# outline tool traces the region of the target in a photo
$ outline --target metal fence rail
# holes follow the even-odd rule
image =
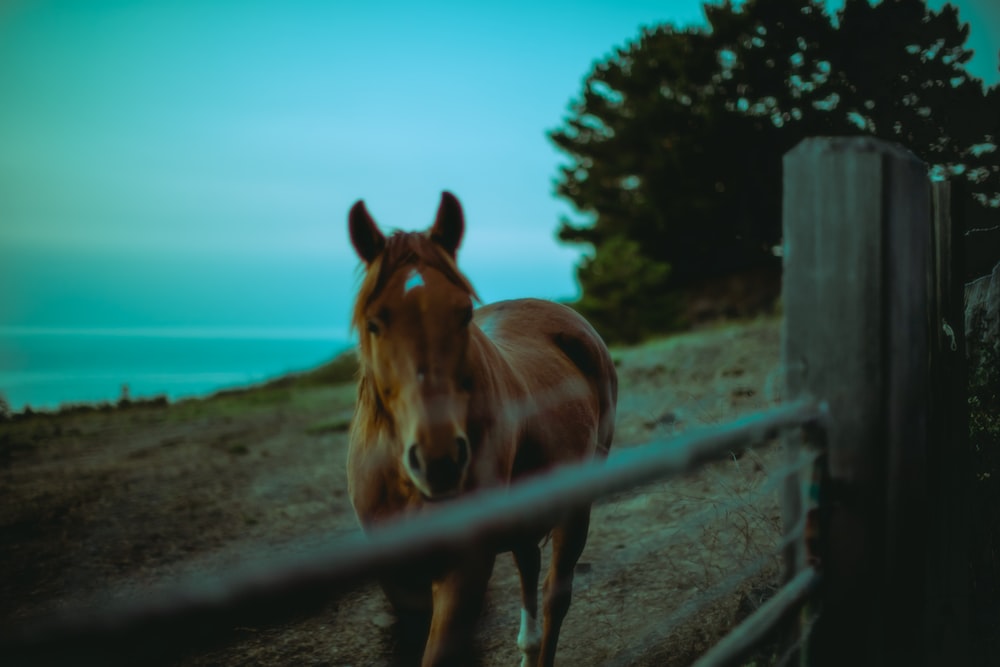
[[[279,622],[314,610],[345,592],[394,569],[428,567],[444,558],[459,558],[469,543],[494,545],[499,551],[510,537],[529,526],[545,526],[572,508],[637,486],[686,473],[707,462],[724,458],[733,450],[772,439],[782,430],[818,422],[824,414],[814,401],[802,400],[744,417],[726,424],[696,429],[667,439],[613,453],[605,460],[569,465],[511,488],[489,491],[372,530],[368,535],[354,534],[302,557],[259,560],[222,575],[193,577],[148,598],[106,608],[74,610],[56,619],[19,628],[0,637],[0,653],[7,663],[128,663],[165,661],[228,636],[234,627]]]
[[[795,610],[804,603],[820,583],[821,575],[816,569],[810,567],[801,572],[751,615],[731,631],[696,662],[692,667],[719,667],[738,664],[745,657],[770,633]]]

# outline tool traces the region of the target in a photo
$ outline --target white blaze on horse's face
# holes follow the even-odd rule
[[[404,295],[407,294],[416,288],[424,286],[424,282],[423,277],[418,269],[414,266],[411,270],[404,284]]]

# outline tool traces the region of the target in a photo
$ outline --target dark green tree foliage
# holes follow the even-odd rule
[[[697,31],[678,31],[668,26],[645,32],[637,43],[598,65],[586,83],[583,98],[575,104],[566,128],[552,133],[552,140],[575,159],[563,169],[557,191],[572,201],[579,210],[597,218],[594,225],[574,225],[565,220],[559,232],[563,241],[593,243],[599,255],[604,244],[619,237],[635,240],[646,258],[671,265],[675,284],[683,284],[705,271],[704,262],[716,264],[708,270],[717,272],[747,256],[752,240],[729,233],[735,215],[745,229],[751,228],[750,209],[741,206],[740,173],[747,161],[734,148],[734,142],[749,132],[752,120],[726,110],[725,99],[717,93],[718,55],[711,36]]]
[[[676,307],[668,282],[670,271],[668,264],[650,259],[642,251],[637,241],[617,235],[607,239],[600,247],[601,252],[584,260],[579,268],[579,279],[589,287],[575,307],[600,331],[614,331],[616,339],[628,342],[635,342],[654,333],[667,330],[674,322]],[[630,289],[622,290],[622,285],[628,285]]]
[[[780,242],[781,162],[784,153],[806,136],[866,133],[903,144],[933,166],[938,175],[963,175],[979,205],[1000,206],[1000,85],[984,93],[982,84],[963,69],[971,54],[964,46],[968,31],[951,5],[932,13],[922,0],[887,0],[873,7],[865,0],[848,0],[835,25],[821,3],[809,0],[749,0],[736,9],[730,1],[705,7],[710,30],[680,29],[668,25],[644,30],[638,38],[595,66],[564,125],[549,136],[572,160],[561,169],[555,189],[585,215],[583,222],[563,221],[558,234],[563,241],[593,245],[595,254],[578,268],[584,296],[578,307],[597,321],[608,338],[629,338],[669,327],[669,319],[652,307],[623,319],[614,314],[625,303],[642,303],[669,286],[680,287],[711,277],[775,261],[771,249]],[[613,269],[613,263],[628,257],[628,265]]]
[[[841,15],[840,35],[834,57],[840,80],[843,99],[839,106],[864,130],[879,137],[905,145],[934,167],[940,175],[966,175],[971,190],[983,205],[1000,195],[1000,174],[994,169],[992,180],[988,176],[998,154],[983,148],[999,140],[1000,107],[996,105],[998,88],[994,86],[990,96],[984,94],[982,82],[970,76],[963,67],[973,53],[964,47],[969,27],[959,21],[957,9],[948,4],[939,12],[928,11],[923,0],[899,0],[872,6],[865,0],[848,0]],[[852,48],[851,44],[867,44],[865,49]]]

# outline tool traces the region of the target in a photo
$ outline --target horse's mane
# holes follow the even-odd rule
[[[352,314],[351,327],[359,337],[359,380],[356,411],[352,429],[362,436],[369,436],[373,427],[384,418],[384,409],[374,387],[374,380],[370,365],[371,356],[370,341],[365,331],[367,308],[380,293],[391,276],[404,266],[431,267],[442,273],[446,279],[466,292],[474,301],[480,301],[468,279],[461,273],[451,256],[424,232],[411,232],[395,231],[386,240],[384,249],[367,268],[358,291]]]

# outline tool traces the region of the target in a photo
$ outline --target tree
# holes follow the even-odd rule
[[[601,246],[602,252],[584,260],[579,268],[580,279],[587,282],[588,290],[575,306],[599,331],[615,331],[615,339],[629,343],[637,342],[651,334],[668,329],[675,319],[676,305],[668,287],[670,272],[669,265],[650,259],[643,254],[638,242],[619,235],[610,238]],[[628,285],[629,289],[622,290],[621,285]]]
[[[743,165],[732,159],[735,145],[749,130],[747,120],[725,109],[725,100],[717,94],[718,57],[710,36],[700,31],[679,31],[666,26],[644,32],[639,40],[598,66],[587,81],[582,99],[575,104],[566,128],[552,132],[551,139],[574,160],[562,169],[556,192],[570,199],[580,211],[596,217],[595,225],[563,222],[559,234],[564,241],[590,243],[597,248],[619,236],[637,241],[645,258],[671,266],[674,284],[683,284],[706,272],[721,271],[727,263],[740,260],[753,240],[740,234],[726,234],[735,218],[747,232],[752,227],[740,212],[753,210],[742,206],[739,173]]]
[[[835,26],[821,2],[810,0],[749,0],[736,7],[730,1],[705,7],[710,29],[678,29],[668,25],[644,30],[639,37],[594,67],[563,126],[550,133],[552,141],[572,159],[560,171],[555,190],[584,215],[584,220],[563,220],[558,234],[564,242],[593,244],[595,254],[577,269],[585,307],[590,314],[641,298],[650,281],[633,279],[625,266],[617,289],[597,280],[593,267],[608,266],[623,254],[623,240],[635,241],[635,267],[663,266],[656,283],[680,288],[707,278],[774,261],[770,249],[780,241],[781,161],[784,153],[806,136],[868,133],[904,144],[941,173],[966,177],[977,201],[1000,206],[1000,150],[1000,86],[984,93],[982,83],[965,73],[967,27],[960,23],[954,7],[929,12],[923,0],[887,0],[873,7],[865,0],[847,0]],[[620,337],[613,314],[602,332],[611,339]],[[631,332],[665,326],[661,320],[630,327]]]

